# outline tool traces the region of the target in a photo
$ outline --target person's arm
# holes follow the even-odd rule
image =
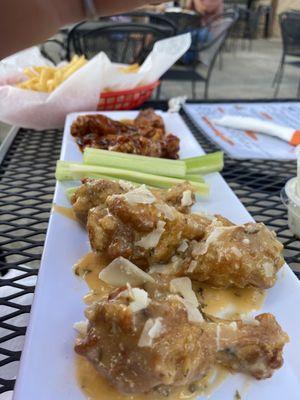
[[[40,43],[52,36],[62,27],[66,25],[78,22],[85,19],[83,4],[82,0],[1,0],[0,5],[0,59],[32,45]],[[147,0],[96,0],[94,1],[98,15],[111,15],[133,9],[147,3]]]
[[[204,5],[202,0],[191,0],[190,3],[190,9],[192,9],[199,13],[199,14],[203,14],[206,10],[205,6]]]
[[[185,4],[185,7],[184,8],[191,10],[193,9],[193,0],[187,0]]]
[[[216,12],[220,7],[220,4],[223,3],[219,0],[203,0],[203,5],[205,9],[205,12],[209,14],[212,13]]]

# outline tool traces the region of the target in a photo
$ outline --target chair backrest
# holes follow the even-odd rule
[[[67,58],[70,62],[71,59],[73,54],[79,54],[79,46],[78,39],[80,35],[80,26],[84,26],[87,22],[85,20],[74,25],[69,31],[67,35],[67,46],[66,44],[67,50]]]
[[[238,14],[238,19],[232,32],[232,37],[236,38],[247,39],[253,39],[257,35],[258,31],[259,24],[261,16],[264,14],[264,10],[262,6],[261,6],[256,9],[247,9],[239,7],[237,8]]]
[[[175,35],[177,31],[177,27],[175,23],[171,20],[166,17],[165,14],[158,13],[145,11],[132,11],[134,12],[120,14],[120,15],[111,18],[129,18],[131,22],[141,24],[150,23],[170,30],[170,36],[171,36]]]
[[[88,22],[80,25],[69,35],[68,48],[73,47],[76,54],[85,55],[86,58],[90,59],[101,51],[104,51],[113,62],[128,63],[142,63],[151,50],[156,41],[170,36],[170,29],[152,24],[122,23],[116,23],[96,21],[97,22]]]
[[[282,13],[279,17],[284,51],[284,52],[291,55],[296,54],[300,55],[300,12],[294,11],[290,11]]]
[[[211,19],[207,25],[202,28],[206,30],[206,35],[205,41],[198,41],[196,45],[193,50],[199,53],[199,60],[204,64],[210,68],[213,64],[229,33],[238,18],[238,12],[235,10],[227,10],[227,11]]]
[[[61,62],[67,60],[67,50],[64,43],[56,39],[48,39],[47,41],[41,44],[40,49],[42,55],[49,60],[55,65]]]
[[[176,28],[176,33],[178,34],[194,29],[199,28],[201,25],[201,16],[196,13],[181,12],[177,12],[167,11],[164,13],[164,17],[173,23]]]

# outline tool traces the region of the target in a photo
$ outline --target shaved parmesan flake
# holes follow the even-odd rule
[[[166,223],[163,221],[159,221],[157,225],[157,228],[151,232],[147,235],[143,236],[140,240],[135,243],[138,246],[148,249],[154,248],[159,242],[161,236],[165,230],[164,227]]]
[[[196,307],[199,305],[198,300],[192,288],[192,286],[190,278],[186,277],[182,277],[180,278],[176,278],[171,280],[170,283],[170,288],[171,292],[180,294],[184,297],[183,298]]]
[[[242,313],[240,316],[241,321],[246,324],[255,325],[259,325],[259,321],[254,318],[253,313],[249,312],[251,313]]]
[[[85,336],[87,333],[88,325],[88,321],[78,321],[80,322],[75,322],[73,325],[73,327],[80,335]]]
[[[233,255],[234,254],[237,258],[241,258],[242,256],[242,254],[240,250],[236,247],[231,247],[231,251]]]
[[[163,331],[162,320],[161,316],[157,318],[153,319],[148,319],[145,323],[143,330],[139,339],[138,346],[141,347],[151,347],[154,339],[160,336]]]
[[[262,265],[264,272],[266,277],[272,277],[274,274],[274,267],[272,263],[270,262],[264,262]]]
[[[232,226],[226,227],[222,226],[218,226],[214,228],[209,235],[206,240],[206,248],[207,250],[211,243],[212,244],[219,241],[218,240],[219,238],[223,233],[233,231],[237,229],[239,227],[237,226]]]
[[[173,261],[167,264],[153,264],[149,270],[149,272],[150,274],[155,273],[164,275],[168,275],[175,274],[178,270],[181,264],[182,264],[182,260],[179,258],[178,258]]]
[[[175,218],[175,211],[174,207],[169,206],[168,204],[162,203],[157,203],[155,206],[158,211],[162,213],[165,217],[167,219],[173,221]]]
[[[130,284],[130,283],[127,282],[126,285],[128,292],[128,294],[133,301],[134,298],[134,294],[132,290],[132,288]]]
[[[190,263],[189,267],[187,271],[189,273],[193,273],[197,266],[197,262],[194,260],[193,259]]]
[[[204,320],[202,315],[198,308],[196,307],[192,304],[184,299],[182,301],[185,306],[187,311],[188,317],[189,322],[196,323],[202,323]]]
[[[184,239],[181,243],[177,249],[177,253],[178,252],[182,253],[186,251],[189,246],[188,244],[188,240]]]
[[[203,255],[207,252],[207,246],[205,242],[201,242],[193,241],[192,244],[192,256],[196,258],[197,257]]]
[[[119,257],[114,260],[105,268],[99,273],[99,278],[103,281],[113,286],[122,286],[128,283],[133,286],[141,285],[146,282],[154,282],[153,278],[134,264],[125,258]]]
[[[237,329],[237,323],[234,321],[229,324],[230,328],[232,328],[235,332]]]
[[[122,189],[126,191],[129,191],[134,189],[135,188],[133,184],[131,182],[124,180],[119,180],[119,184]]]
[[[186,190],[185,192],[184,190],[181,201],[181,206],[185,207],[187,206],[191,206],[193,203],[192,197],[192,193],[191,190]]]
[[[177,300],[181,302],[185,307],[187,314],[188,321],[192,323],[197,323],[195,324],[201,323],[204,321],[203,317],[201,313],[197,307],[181,297],[177,295],[175,295]]]
[[[141,185],[141,186],[126,193],[122,195],[121,195],[128,203],[133,204],[151,204],[155,202],[156,200],[155,196],[147,189],[145,185]]]
[[[138,288],[131,288],[131,286],[127,284],[129,288],[120,293],[119,293],[118,297],[124,297],[129,298],[130,302],[129,307],[133,313],[141,310],[147,308],[150,302],[150,299],[148,298],[148,294],[145,290]]]

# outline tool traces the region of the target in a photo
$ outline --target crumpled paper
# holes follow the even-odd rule
[[[120,64],[112,63],[103,51],[97,55],[72,75],[51,93],[38,92],[18,88],[12,85],[19,81],[24,67],[39,65],[51,65],[51,63],[39,54],[39,50],[35,48],[25,50],[0,62],[0,121],[13,125],[36,129],[48,129],[62,127],[67,114],[73,112],[96,110],[99,102],[100,94],[104,91],[114,91],[130,89],[155,82],[187,51],[191,44],[191,37],[189,33],[158,41],[137,73],[125,73],[120,70]]]

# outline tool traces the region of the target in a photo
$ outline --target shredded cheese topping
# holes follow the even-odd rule
[[[192,194],[191,190],[187,190],[183,192],[181,202],[181,206],[185,207],[187,206],[191,206],[193,203],[192,196]]]
[[[149,304],[151,300],[148,298],[148,294],[145,290],[138,288],[131,288],[130,284],[126,284],[128,289],[123,291],[119,293],[118,297],[123,297],[128,298],[130,302],[128,308],[134,313],[141,310],[146,309]]]
[[[103,281],[113,286],[123,286],[128,283],[133,286],[137,286],[142,284],[146,282],[154,282],[154,279],[148,274],[127,259],[123,257],[119,257],[114,259],[110,264],[99,273],[99,278]]]
[[[126,191],[129,191],[134,189],[134,185],[130,182],[125,180],[119,180],[119,184],[122,189]]]
[[[88,321],[78,321],[80,322],[76,322],[73,324],[73,328],[82,336],[85,336],[87,333],[88,325]]]
[[[163,221],[159,221],[157,225],[157,228],[148,234],[144,236],[138,241],[137,240],[136,245],[142,247],[146,249],[150,249],[155,247],[159,243],[161,236],[165,230],[164,227],[166,223]]]
[[[133,205],[138,204],[151,204],[155,202],[156,201],[156,197],[149,191],[145,185],[141,185],[141,186],[130,191],[124,194],[118,195],[112,195],[112,198],[124,198],[128,203]]]
[[[143,330],[139,339],[138,346],[141,347],[152,347],[154,339],[160,336],[163,331],[162,319],[163,318],[160,317],[153,319],[148,319],[145,323]]]
[[[176,278],[171,280],[170,283],[170,288],[171,292],[181,294],[184,299],[196,307],[199,305],[198,300],[192,288],[192,284],[190,278],[186,277],[182,277],[180,278]]]
[[[169,206],[168,204],[162,203],[157,203],[155,206],[158,211],[162,213],[165,217],[167,219],[171,221],[173,221],[175,218],[175,211],[174,207]]]

